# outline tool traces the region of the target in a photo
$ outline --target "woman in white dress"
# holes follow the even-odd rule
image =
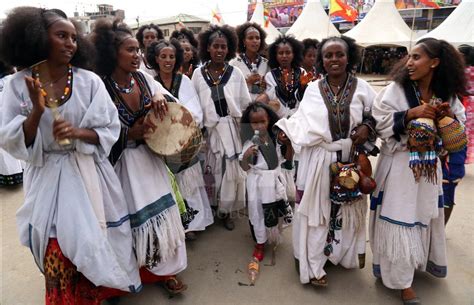
[[[140,58],[141,56],[140,69],[143,71],[151,75],[151,76],[155,76],[155,72],[153,68],[148,63],[146,55],[146,50],[151,43],[164,39],[163,31],[155,24],[151,23],[152,24],[146,24],[141,26],[138,30],[135,36],[139,43],[140,49]]]
[[[410,52],[406,61],[402,61],[394,73],[394,81],[380,92],[376,97],[373,108],[373,115],[377,122],[376,128],[382,140],[381,153],[377,164],[375,176],[377,187],[371,201],[370,230],[370,238],[373,255],[373,274],[381,279],[386,287],[401,290],[401,297],[404,304],[422,304],[412,287],[415,269],[426,271],[437,277],[446,277],[447,273],[446,240],[445,235],[441,163],[438,158],[439,146],[434,139],[437,131],[431,122],[448,115],[462,124],[465,120],[464,108],[455,94],[464,91],[465,79],[462,59],[456,49],[445,41],[428,38],[417,42]],[[413,128],[420,122],[424,122],[431,127],[432,147],[420,150],[413,138],[414,131],[425,139],[429,139],[427,129]],[[422,165],[423,171],[419,171],[417,164]]]
[[[243,111],[251,101],[245,79],[241,71],[228,64],[229,60],[235,56],[237,45],[237,39],[234,29],[228,26],[213,26],[199,35],[200,57],[204,63],[202,67],[194,71],[192,81],[200,100],[203,111],[203,123],[207,131],[207,148],[205,164],[205,173],[212,177],[214,181],[208,185],[211,204],[218,207],[218,211],[224,221],[224,226],[229,230],[233,230],[235,225],[231,217],[231,213],[239,210],[245,206],[245,174],[239,166],[238,157],[242,150],[242,146],[239,134],[239,122]]]
[[[266,36],[265,32],[261,27],[261,26],[255,23],[246,22],[235,29],[238,37],[238,55],[228,63],[238,68],[243,74],[246,79],[248,88],[252,101],[255,101],[259,95],[265,92],[265,80],[264,78],[267,72],[269,72],[268,60],[259,54],[266,48],[265,40]]]
[[[4,150],[0,148],[0,183],[0,187],[5,186],[13,186],[17,185],[22,184],[23,180],[23,167],[21,161],[16,159],[9,154]],[[2,100],[4,89],[7,84],[8,80],[15,71],[12,66],[7,65],[3,62],[0,62],[0,113],[2,113],[1,109],[2,109],[3,100]],[[1,115],[0,118],[0,127],[1,125]],[[0,142],[0,147],[3,145]]]
[[[183,61],[179,69],[180,72],[185,75],[189,78],[191,78],[195,70],[198,66],[200,62],[198,56],[197,52],[198,48],[198,42],[194,35],[192,31],[186,28],[182,28],[179,30],[175,30],[171,35],[170,39],[174,38],[179,41],[183,50]]]
[[[295,206],[295,219],[293,223],[293,248],[301,283],[310,283],[316,286],[327,286],[328,282],[324,266],[328,260],[334,264],[339,264],[346,268],[362,268],[365,263],[365,246],[367,199],[357,190],[337,193],[330,175],[330,166],[334,161],[348,163],[353,146],[365,143],[372,130],[372,140],[375,140],[373,119],[370,114],[372,102],[376,94],[369,84],[351,74],[351,68],[358,62],[360,53],[353,39],[342,36],[329,38],[322,41],[318,50],[318,65],[325,74],[323,78],[309,84],[299,108],[289,119],[281,119],[276,125],[285,133],[292,143],[301,146],[299,169],[296,184],[302,196],[300,204]],[[342,200],[334,195],[345,195]]]
[[[269,65],[271,69],[265,76],[266,88],[265,92],[268,97],[270,104],[281,118],[288,117],[292,115],[297,110],[304,93],[308,81],[303,77],[305,72],[301,67],[303,57],[302,53],[303,49],[303,45],[292,36],[288,36],[282,35],[271,44],[268,51],[269,57]]]
[[[144,139],[149,131],[156,127],[145,117],[151,109],[156,116],[162,116],[166,110],[166,101],[162,93],[170,94],[149,75],[138,70],[140,65],[139,44],[128,27],[124,24],[103,19],[97,21],[91,37],[97,50],[96,70],[102,77],[108,92],[118,110],[122,126],[119,140],[114,146],[109,157],[120,180],[130,212],[133,240],[143,283],[161,282],[166,290],[174,294],[184,291],[186,287],[175,275],[187,268],[187,261],[183,227],[181,223],[179,209],[174,196],[166,164],[145,145]]]
[[[134,292],[142,289],[135,256],[132,249],[132,238],[128,211],[120,184],[107,157],[120,132],[120,124],[115,107],[99,77],[92,72],[82,69],[90,58],[90,50],[72,23],[62,11],[20,6],[9,14],[2,30],[1,57],[14,66],[29,67],[13,75],[4,91],[0,134],[4,148],[15,157],[26,161],[24,180],[25,202],[17,213],[18,228],[22,245],[29,246],[39,268],[45,274],[46,290],[45,304],[84,304],[99,305],[107,295],[105,287]],[[25,28],[35,29],[35,36],[28,32]]]
[[[175,97],[179,103],[186,107],[192,114],[198,125],[202,126],[203,115],[198,96],[190,79],[185,75],[178,72],[183,60],[183,50],[179,42],[174,38],[169,41],[164,40],[152,43],[147,50],[147,54],[149,65],[155,70],[156,74],[155,79]],[[203,172],[197,155],[193,160],[185,164],[174,164],[168,163],[170,170],[175,174],[181,193],[189,206],[194,210],[198,212],[188,226],[186,233],[186,239],[191,240],[197,239],[194,231],[203,231],[205,228],[213,223],[213,217],[206,191],[204,185]]]

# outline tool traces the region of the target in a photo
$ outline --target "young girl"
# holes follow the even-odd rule
[[[243,145],[243,152],[239,157],[241,168],[247,172],[246,184],[248,197],[248,208],[252,234],[256,242],[253,256],[261,262],[264,257],[264,246],[266,242],[278,244],[280,240],[282,218],[285,223],[290,223],[292,218],[292,211],[287,201],[286,188],[286,180],[281,171],[281,163],[291,163],[294,153],[288,138],[278,138],[281,145],[277,144],[277,138],[272,129],[273,125],[278,121],[278,116],[270,107],[260,102],[256,102],[249,105],[243,114],[241,121],[241,134]],[[260,132],[257,146],[256,131]]]

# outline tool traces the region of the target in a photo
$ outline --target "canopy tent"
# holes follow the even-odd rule
[[[343,35],[354,38],[358,44],[364,47],[375,45],[402,46],[409,48],[417,36],[407,25],[396,8],[393,0],[376,0],[374,5],[360,23]]]
[[[319,40],[332,36],[340,36],[340,34],[336,28],[332,23],[324,10],[320,0],[308,0],[301,14],[287,32],[286,34],[293,34],[297,39],[302,40],[306,38],[318,39]]]
[[[459,5],[440,25],[430,32],[421,37],[421,39],[429,37],[446,40],[457,47],[458,45],[466,44],[474,46],[474,0],[463,0]]]
[[[281,33],[277,30],[275,26],[268,20],[266,23],[264,15],[264,10],[263,1],[259,0],[256,5],[255,9],[252,16],[250,20],[250,22],[254,22],[260,25],[265,31],[267,35],[266,39],[266,43],[269,44],[274,43],[275,39],[279,37]]]

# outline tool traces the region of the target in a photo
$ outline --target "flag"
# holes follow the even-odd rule
[[[418,1],[428,7],[432,7],[433,8],[438,9],[440,8],[438,4],[434,1],[430,0],[420,0]]]
[[[346,20],[347,21],[353,22],[357,20],[358,13],[357,10],[352,7],[344,2],[344,0],[330,0],[330,6],[329,15],[332,16],[337,16],[342,18]],[[426,0],[424,1],[428,1],[430,0]]]
[[[267,9],[264,9],[264,26],[266,29],[269,25],[270,20],[269,15],[269,13]]]
[[[220,12],[218,5],[216,5],[216,8],[211,11],[212,20],[211,18],[211,24],[222,25],[224,24],[224,21]]]
[[[216,22],[219,23],[220,23],[222,18],[220,14],[214,10],[212,10],[212,14],[213,20],[214,18]]]

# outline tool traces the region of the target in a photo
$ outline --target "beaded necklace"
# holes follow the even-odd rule
[[[295,81],[294,77],[295,75],[294,70],[293,68],[289,68],[291,69],[291,77],[289,71],[285,69],[285,70],[280,67],[279,67],[281,78],[281,82],[284,83],[285,88],[288,93],[293,92],[293,91],[295,88]]]
[[[221,81],[223,76],[224,76],[227,69],[229,65],[226,62],[220,72],[218,71],[215,72],[219,72],[219,75],[217,80],[214,79],[209,69],[210,61],[205,65],[205,69],[204,67],[206,73],[210,78],[212,81],[214,85],[216,85],[220,84]]]
[[[62,95],[59,99],[51,97],[51,95],[48,99],[48,94],[46,90],[43,88],[45,87],[41,82],[40,77],[39,66],[35,66],[33,69],[34,78],[38,80],[40,83],[40,90],[41,94],[46,100],[48,104],[55,103],[53,104],[59,105],[63,104],[67,98],[71,90],[72,76],[72,65],[68,63],[67,77],[67,81]],[[57,80],[49,82],[48,84],[52,87],[54,83],[58,82],[62,77]]]
[[[120,87],[118,83],[112,78],[110,78],[116,89],[122,93],[127,94],[129,94],[133,92],[134,84],[135,86],[135,81],[133,77],[134,76],[131,76],[130,81],[130,83],[128,87],[123,87],[125,88]]]
[[[251,71],[251,73],[254,68],[253,69],[253,64],[250,60],[245,53],[241,53],[241,55],[240,56],[245,65],[248,67],[249,71]],[[258,54],[257,53],[256,63],[254,64],[257,69],[259,67],[261,62],[262,62],[262,57]]]

